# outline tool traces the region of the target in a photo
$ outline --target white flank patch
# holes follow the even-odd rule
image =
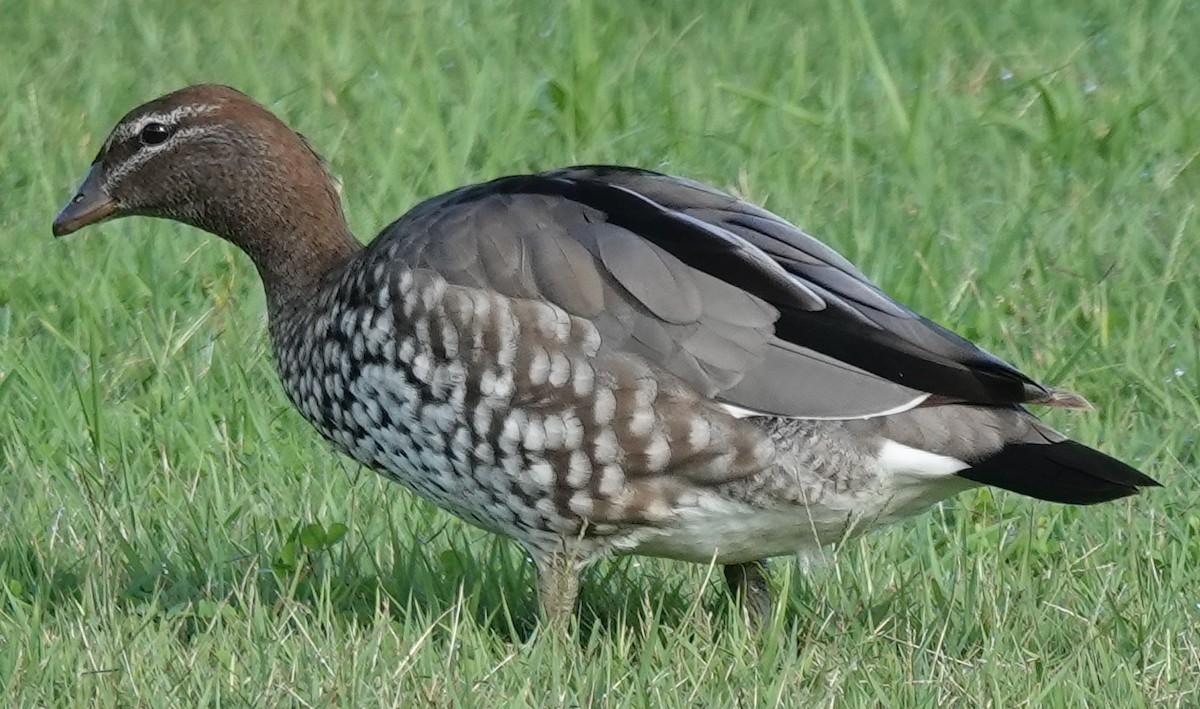
[[[911,447],[886,438],[879,451],[878,458],[880,466],[890,473],[918,477],[942,477],[952,475],[969,467],[969,464],[955,458],[934,453]]]
[[[718,403],[725,411],[736,418],[743,418],[761,416],[767,416],[807,420],[857,420],[874,418],[901,413],[916,407],[929,398],[930,394],[923,394],[913,399],[890,409],[857,416],[786,416],[754,410],[727,403]]]
[[[731,404],[724,403],[720,403],[719,406],[724,409],[727,413],[736,418],[744,418],[769,415],[764,413],[748,409]]]

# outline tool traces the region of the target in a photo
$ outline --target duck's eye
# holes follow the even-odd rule
[[[139,137],[142,144],[150,146],[160,144],[167,140],[171,134],[171,129],[162,123],[152,122],[145,125],[140,132]]]

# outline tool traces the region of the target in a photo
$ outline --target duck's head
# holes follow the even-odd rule
[[[78,190],[53,220],[53,233],[60,237],[101,221],[132,215],[166,218],[196,226],[234,242],[252,257],[270,288],[272,279],[308,276],[303,258],[341,251],[354,243],[347,229],[337,192],[321,161],[304,139],[262,106],[237,90],[220,85],[196,85],[170,93],[133,109],[114,125]]]

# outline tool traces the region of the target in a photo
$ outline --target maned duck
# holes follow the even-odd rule
[[[292,404],[339,450],[474,525],[518,540],[536,561],[542,610],[553,620],[571,616],[581,568],[606,554],[638,554],[725,565],[729,585],[755,615],[770,611],[769,591],[758,561],[773,556],[806,553],[914,514],[956,493],[984,483],[1056,503],[1089,504],[1118,498],[1157,483],[1137,470],[1047,428],[1023,404],[1088,408],[1081,396],[1039,384],[1005,362],[892,300],[835,251],[773,214],[700,183],[626,167],[586,166],[508,177],[452,191],[417,205],[364,247],[350,234],[333,181],[308,142],[244,94],[223,86],[197,85],[158,98],[124,115],[106,139],[81,186],[52,223],[58,237],[103,220],[134,214],[174,219],[224,237],[250,255],[264,283],[275,363]]]

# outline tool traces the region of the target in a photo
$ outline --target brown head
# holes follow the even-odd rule
[[[53,221],[53,232],[58,237],[104,220],[131,215],[167,218],[193,225],[231,241],[253,258],[270,296],[282,298],[309,286],[359,248],[349,232],[336,191],[322,163],[304,139],[247,96],[229,87],[199,84],[173,92],[135,108],[118,122],[101,148],[79,190]]]

